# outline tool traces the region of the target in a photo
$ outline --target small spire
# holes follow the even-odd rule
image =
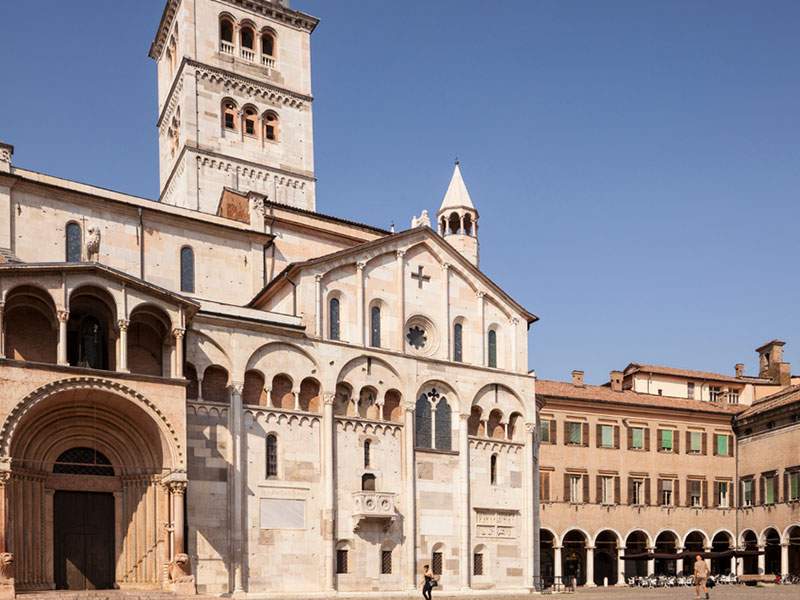
[[[475,210],[475,208],[461,174],[460,163],[457,158],[456,160],[453,173],[448,187],[439,210],[440,213],[447,209],[461,208]]]

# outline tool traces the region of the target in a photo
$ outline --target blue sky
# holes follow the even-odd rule
[[[776,336],[787,340],[787,357],[800,373],[799,264],[800,250],[800,3],[793,1],[518,1],[438,0],[434,1],[294,0],[293,6],[323,19],[313,37],[316,160],[319,211],[386,226],[407,227],[413,213],[438,207],[457,155],[480,215],[482,269],[541,319],[530,332],[530,366],[545,378],[568,378],[570,369],[584,369],[590,382],[605,382],[609,370],[642,361],[733,373],[734,362],[745,361],[751,374],[755,368],[754,347]],[[0,139],[15,145],[17,165],[152,198],[158,196],[155,70],[146,53],[163,6],[162,0],[128,2],[43,0],[35,5],[13,1],[0,3],[0,36],[6,49],[0,96]]]

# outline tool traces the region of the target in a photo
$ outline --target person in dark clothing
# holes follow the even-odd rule
[[[432,589],[438,584],[432,571],[429,565],[425,564],[423,570],[423,583],[422,592],[424,600],[431,600],[432,596],[431,595]]]

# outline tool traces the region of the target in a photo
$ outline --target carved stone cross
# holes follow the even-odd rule
[[[427,282],[430,281],[431,277],[423,274],[424,267],[419,264],[417,273],[412,273],[411,276],[412,279],[418,279],[418,287],[421,289],[423,286],[423,282]]]

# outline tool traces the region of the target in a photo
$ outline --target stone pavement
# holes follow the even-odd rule
[[[695,599],[694,588],[688,587],[677,587],[673,588],[657,588],[653,589],[633,588],[602,588],[580,589],[574,594],[556,594],[560,596],[571,596],[575,598],[585,598],[589,600],[667,600],[691,600]],[[772,585],[761,587],[738,585],[723,585],[710,589],[710,600],[800,600],[800,585],[786,585],[776,586]]]

